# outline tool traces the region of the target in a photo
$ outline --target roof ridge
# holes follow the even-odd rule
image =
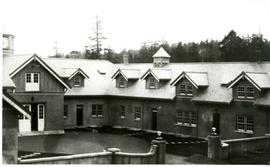
[[[267,72],[263,72],[255,71],[251,72],[243,71],[246,73],[261,74],[267,74]]]

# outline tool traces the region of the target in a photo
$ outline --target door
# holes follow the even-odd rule
[[[77,122],[77,126],[82,126],[83,124],[83,105],[77,105],[76,110],[77,120],[76,118]]]
[[[19,132],[27,132],[31,131],[31,120],[27,118],[27,117],[22,114],[20,114],[19,117]],[[23,105],[25,108],[27,110],[30,112],[31,112],[31,106],[30,104],[27,104]]]
[[[38,110],[38,114],[37,112],[38,119],[37,117],[38,121],[38,131],[44,131],[44,122],[45,112],[45,108],[44,104],[38,104],[38,109],[37,107]]]
[[[31,120],[31,130],[33,131],[37,131],[38,129],[38,113],[37,108],[38,110],[37,106],[38,108],[38,104],[32,104],[31,107],[32,111],[30,112],[32,113]]]
[[[157,109],[156,108],[152,108],[152,130],[157,130]]]
[[[215,127],[216,129],[216,133],[219,134],[220,134],[220,114],[218,113],[213,113],[213,122],[212,127]]]

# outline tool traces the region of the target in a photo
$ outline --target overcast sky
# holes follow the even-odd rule
[[[244,35],[261,32],[265,38],[270,39],[270,0],[2,0],[1,11],[3,32],[15,34],[15,54],[37,53],[43,56],[52,55],[54,52],[53,48],[56,40],[58,42],[59,52],[67,53],[73,50],[83,50],[85,45],[89,45],[89,36],[93,35],[93,29],[96,15],[98,15],[101,21],[103,35],[107,38],[102,45],[105,47],[109,47],[118,52],[124,49],[139,48],[145,42],[160,40],[165,40],[170,43],[195,41],[196,42],[208,39],[215,39],[220,40],[233,28],[240,36]]]

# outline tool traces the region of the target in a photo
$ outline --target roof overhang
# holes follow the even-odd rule
[[[198,85],[186,74],[187,73],[183,71],[170,85],[173,87],[174,86],[182,79],[185,78],[197,89],[198,89]]]
[[[2,97],[4,101],[6,101],[8,103],[18,111],[29,119],[31,119],[31,116],[29,112],[28,114],[27,110],[26,112],[24,108],[17,103],[15,99],[14,99],[8,95],[4,93],[3,93]]]
[[[231,88],[242,79],[243,79],[243,78],[248,80],[258,91],[261,91],[261,89],[258,84],[254,81],[243,71],[244,72],[242,72],[228,85],[227,89],[230,89]]]
[[[68,80],[72,79],[76,74],[80,74],[84,76],[85,78],[89,79],[89,76],[85,73],[83,71],[83,69],[82,71],[79,67],[71,76],[69,76]]]
[[[13,71],[10,75],[10,77],[13,77],[15,75],[30,63],[30,62],[35,61],[39,62],[42,66],[43,67],[52,75],[65,87],[69,90],[70,88],[60,77],[57,73],[53,70],[39,57],[35,54],[27,60],[21,65]]]
[[[128,80],[127,76],[125,76],[121,70],[122,69],[118,69],[113,75],[111,78],[114,79],[119,75],[122,75],[127,82]]]
[[[147,76],[151,74],[159,83],[160,80],[153,72],[151,69],[149,69],[142,75],[141,79],[144,80]]]

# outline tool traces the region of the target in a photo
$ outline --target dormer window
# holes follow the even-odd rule
[[[118,80],[117,85],[118,88],[126,88],[127,86],[127,82],[124,77],[120,76],[119,76],[117,80]]]
[[[192,85],[187,83],[188,84],[180,84],[179,87],[179,95],[182,96],[193,96],[193,86]]]
[[[237,89],[237,98],[242,99],[253,99],[255,98],[254,94],[255,92],[254,87],[250,86],[238,86]]]
[[[78,87],[81,86],[81,78],[79,76],[75,76],[77,77],[74,77],[74,86]]]
[[[155,79],[152,77],[150,78],[149,79],[149,88],[152,89],[156,89]]]

